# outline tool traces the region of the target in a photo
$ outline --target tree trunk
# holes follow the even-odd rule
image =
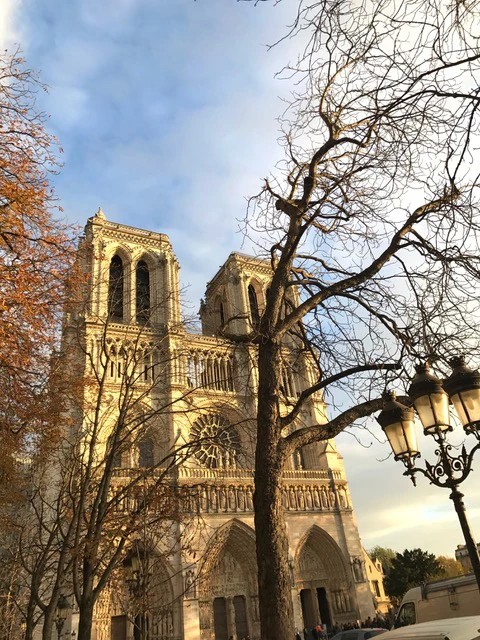
[[[92,625],[94,604],[93,601],[93,597],[84,598],[79,608],[79,622],[78,629],[77,640],[90,640],[91,638]]]
[[[280,346],[269,342],[259,345],[259,372],[258,421],[255,466],[255,487],[254,500],[260,619],[262,640],[290,640],[294,638],[293,607],[291,593],[292,584],[288,563],[288,542],[282,504],[282,474],[285,457],[279,447],[281,435],[279,426],[278,397],[280,366]]]
[[[42,640],[51,640],[54,628],[54,617],[56,609],[56,603],[55,606],[49,606],[44,613],[42,631]],[[55,639],[57,634],[55,632]]]

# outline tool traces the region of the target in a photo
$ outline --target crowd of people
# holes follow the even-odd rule
[[[340,624],[335,624],[332,626],[328,627],[324,624],[318,624],[311,629],[303,628],[303,636],[297,629],[295,636],[295,640],[327,640],[342,631],[364,628],[376,628],[389,629],[391,626],[391,621],[386,617],[378,613],[374,618],[369,617],[364,621],[357,621]]]
[[[333,635],[341,631],[363,628],[378,628],[389,629],[391,625],[391,621],[385,617],[381,615],[376,615],[373,619],[369,616],[365,621],[359,621],[351,622],[341,625],[335,624],[329,631],[329,635]]]

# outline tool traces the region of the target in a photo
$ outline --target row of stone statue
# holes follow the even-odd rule
[[[346,590],[336,590],[331,592],[331,603],[334,613],[338,614],[350,612],[352,609],[350,600],[350,596]]]
[[[247,485],[216,486],[210,485],[198,489],[196,495],[186,494],[186,508],[191,511],[214,512],[238,512],[253,511],[253,486]],[[343,486],[335,487],[327,486],[292,485],[283,487],[282,503],[285,510],[302,511],[317,511],[332,510],[338,508],[349,508],[347,489]]]
[[[200,488],[183,486],[183,505],[186,512],[218,513],[223,512],[253,512],[253,485],[232,485],[228,486],[206,485]],[[327,511],[350,508],[346,486],[338,486],[333,487],[329,485],[322,486],[296,485],[285,485],[282,491],[282,498],[283,508],[287,511]],[[117,505],[117,511],[123,511],[127,512],[135,509],[137,502],[135,496],[126,496]]]

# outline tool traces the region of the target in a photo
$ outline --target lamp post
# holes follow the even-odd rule
[[[63,627],[67,618],[68,614],[69,604],[67,599],[64,595],[60,595],[56,610],[55,622],[57,630],[57,636],[58,640],[60,640],[62,633]]]
[[[134,545],[123,564],[126,574],[126,581],[132,597],[133,601],[140,605],[140,612],[134,616],[134,640],[147,640],[149,633],[149,623],[147,611],[147,593],[149,580],[151,575],[148,569],[148,559],[145,550],[138,545]]]
[[[424,434],[432,437],[438,447],[434,453],[439,457],[434,465],[425,460],[425,468],[418,467],[415,460],[420,456],[414,424],[415,414],[414,410],[397,401],[394,392],[388,392],[385,397],[385,405],[377,419],[385,433],[393,451],[395,460],[401,460],[406,468],[404,475],[409,476],[415,486],[417,473],[423,474],[432,484],[449,489],[462,530],[476,580],[480,591],[480,560],[476,545],[469,526],[462,494],[457,487],[468,477],[472,467],[473,456],[480,447],[480,373],[467,368],[463,357],[456,357],[450,363],[454,372],[442,383],[431,371],[428,363],[418,366],[408,393],[424,429]],[[454,429],[450,423],[449,403],[452,402],[466,435],[473,435],[478,441],[468,453],[464,444],[459,454],[455,455],[452,447],[446,440],[446,434]]]

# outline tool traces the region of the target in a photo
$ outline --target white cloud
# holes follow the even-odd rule
[[[21,0],[2,0],[0,3],[0,50],[9,49],[22,44],[21,40],[23,35],[17,20],[21,5]]]
[[[286,40],[279,48],[267,52],[264,45],[275,41],[283,32],[295,3],[260,3],[255,9],[251,3],[180,0],[168,4],[151,0],[71,0],[40,0],[21,7],[21,0],[0,0],[0,39],[19,37],[18,17],[29,30],[28,65],[42,70],[42,78],[51,87],[45,108],[65,150],[66,165],[56,185],[69,218],[82,223],[101,205],[109,219],[169,234],[182,267],[182,282],[193,285],[186,295],[195,311],[206,284],[232,250],[241,248],[242,236],[236,232],[246,209],[245,197],[259,191],[261,181],[280,159],[275,118],[283,108],[276,95],[288,93],[288,84],[274,80],[274,73],[293,56],[299,42]],[[421,477],[416,490],[402,474],[402,464],[387,460],[389,444],[378,444],[370,433],[361,431],[362,446],[350,436],[339,437],[339,451],[343,453],[361,535],[367,548],[377,544],[400,549],[418,547],[452,556],[455,545],[463,541],[448,492],[431,486]],[[472,482],[468,485],[465,499],[474,530],[480,531],[479,494]]]

